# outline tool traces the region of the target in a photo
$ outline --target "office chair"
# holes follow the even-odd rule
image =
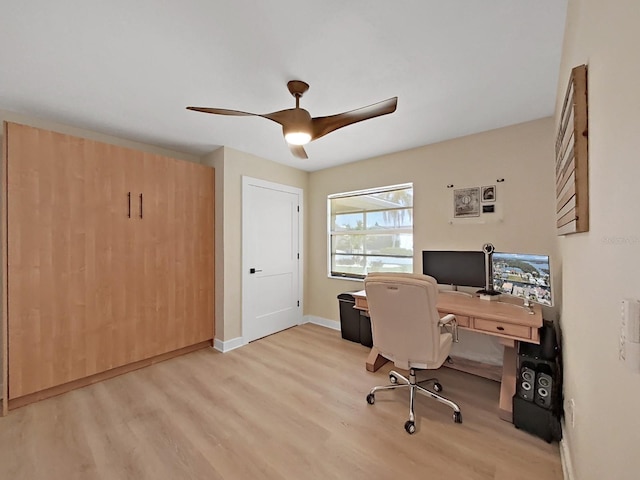
[[[410,397],[409,419],[404,426],[409,435],[415,432],[414,398],[417,392],[450,406],[454,410],[453,418],[456,423],[462,423],[461,411],[457,404],[437,393],[442,391],[442,386],[436,378],[416,382],[416,370],[440,368],[447,359],[452,346],[452,342],[457,340],[457,324],[454,315],[450,314],[441,319],[436,308],[438,291],[437,284],[434,278],[420,274],[390,273],[370,273],[364,280],[366,295],[372,327],[373,343],[379,354],[393,362],[398,369],[409,370],[408,378],[393,370],[389,373],[390,385],[373,387],[367,397],[367,403],[374,405],[376,391],[409,387]],[[424,383],[433,383],[433,391],[424,387]]]

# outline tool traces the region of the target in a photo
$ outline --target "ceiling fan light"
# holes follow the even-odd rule
[[[308,132],[300,131],[295,132],[289,132],[285,134],[285,139],[289,144],[296,145],[305,145],[310,142],[311,136]]]

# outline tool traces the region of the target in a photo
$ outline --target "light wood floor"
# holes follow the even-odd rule
[[[0,478],[16,480],[223,479],[456,479],[544,480],[563,479],[557,443],[549,444],[498,419],[498,383],[445,368],[437,372],[445,393],[462,408],[464,424],[453,423],[450,408],[421,396],[416,400],[417,432],[410,437],[403,428],[408,412],[407,392],[378,392],[375,405],[367,405],[365,398],[371,386],[388,383],[389,363],[375,373],[364,371],[368,348],[342,339],[339,332],[313,325],[303,325],[257,341],[224,355],[209,348],[15,410],[0,420]]]

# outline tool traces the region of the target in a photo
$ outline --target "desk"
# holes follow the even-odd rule
[[[516,389],[517,347],[519,341],[540,344],[539,329],[543,324],[541,309],[539,305],[534,305],[532,315],[522,306],[522,300],[511,297],[503,298],[499,301],[483,300],[476,296],[470,296],[457,292],[441,292],[438,296],[437,308],[441,317],[447,314],[455,314],[459,328],[498,337],[500,342],[504,347],[499,407],[500,411],[500,416],[503,420],[512,421],[512,399]],[[365,364],[368,371],[375,371],[385,364],[388,360],[380,355],[374,345]],[[368,307],[365,290],[353,293],[355,301],[354,308],[367,311]]]

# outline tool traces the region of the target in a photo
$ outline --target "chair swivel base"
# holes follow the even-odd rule
[[[368,404],[373,405],[375,402],[375,392],[382,390],[390,390],[400,388],[409,388],[410,392],[410,401],[409,420],[405,422],[404,429],[410,434],[415,433],[416,429],[415,422],[414,405],[415,393],[418,392],[450,407],[454,410],[453,419],[455,423],[462,423],[462,415],[460,409],[457,404],[437,393],[442,391],[442,386],[436,378],[431,378],[420,382],[416,382],[416,378],[415,369],[410,369],[409,379],[393,370],[389,374],[390,384],[385,386],[377,386],[371,389],[370,393],[366,397]],[[433,383],[433,391],[423,387],[423,383]],[[398,383],[400,379],[404,383]]]

